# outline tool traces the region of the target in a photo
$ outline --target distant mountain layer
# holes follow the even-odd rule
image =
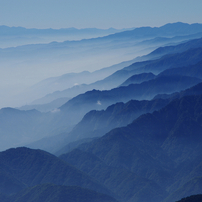
[[[67,28],[57,29],[37,29],[35,28],[29,29],[22,27],[16,27],[0,26],[0,35],[1,43],[0,48],[14,47],[19,46],[30,44],[49,43],[53,41],[61,42],[66,41],[87,39],[106,36],[108,35],[127,30],[128,29],[124,29],[118,30],[113,28],[107,29],[86,28],[86,29]]]
[[[5,40],[5,36],[1,36],[3,42],[8,41],[11,45],[7,48],[0,48],[1,63],[5,74],[10,80],[9,84],[5,86],[4,76],[0,77],[1,85],[7,87],[7,95],[12,82],[13,87],[16,88],[15,93],[20,89],[15,86],[20,78],[23,82],[21,87],[24,92],[15,97],[15,104],[11,98],[4,102],[4,105],[2,100],[0,105],[5,107],[8,102],[10,106],[19,106],[24,105],[42,97],[47,94],[59,90],[64,90],[63,82],[52,82],[50,86],[41,84],[41,87],[33,86],[35,87],[28,90],[24,87],[29,87],[43,79],[57,75],[62,75],[68,72],[77,72],[85,70],[92,71],[100,69],[124,61],[132,60],[138,56],[141,56],[149,53],[160,46],[171,45],[175,45],[188,40],[201,37],[200,32],[200,25],[190,25],[181,23],[177,23],[155,28],[139,28],[125,32],[113,34],[109,36],[90,39],[69,41],[65,34],[59,39],[51,35],[46,36],[45,34],[39,37],[25,36],[26,45],[18,46],[15,43],[12,47],[12,41],[23,41],[23,36],[17,36],[16,40],[12,36],[6,35],[11,38]],[[67,89],[77,84],[87,83],[77,80],[69,86],[66,86]],[[5,92],[1,90],[2,96],[6,100]],[[32,74],[30,74],[30,69],[27,68],[28,66],[33,68]],[[9,28],[16,30],[25,30],[22,28]],[[66,29],[56,30],[56,32],[62,32]],[[47,32],[54,32],[55,30],[48,29]],[[37,28],[30,31],[37,32]],[[36,43],[38,37],[40,42],[41,43]],[[151,30],[151,36],[147,32]],[[53,101],[53,99],[46,102],[47,103]],[[61,97],[73,97],[71,96],[63,96]],[[153,54],[156,57],[160,55]],[[15,64],[15,70],[12,69]],[[162,40],[158,40],[160,36]],[[30,41],[34,41],[31,43],[27,43]],[[39,104],[44,104],[41,101]],[[42,32],[45,30],[39,30]]]
[[[198,33],[192,34],[184,30],[183,35],[167,36],[165,38],[166,33],[159,28],[151,28],[152,30],[156,29],[158,34],[162,35],[161,41],[158,36],[148,36],[144,37],[145,34],[141,34],[142,38],[136,38],[136,34],[132,33],[132,37],[128,36],[128,32],[123,32],[123,35],[118,35],[114,34],[109,37],[102,37],[77,41],[54,42],[47,44],[35,44],[15,47],[0,50],[2,66],[6,65],[5,72],[14,84],[16,81],[16,74],[20,77],[22,77],[25,85],[32,85],[36,82],[43,80],[48,77],[53,77],[56,71],[58,75],[63,75],[67,77],[69,75],[64,75],[67,71],[67,66],[69,72],[77,72],[82,71],[87,68],[88,71],[92,71],[124,61],[129,61],[125,66],[132,64],[132,60],[138,56],[141,56],[149,53],[160,46],[176,45],[191,39],[202,37],[202,34]],[[47,94],[49,94],[59,90],[60,91],[70,88],[76,85],[88,84],[104,78],[114,72],[108,73],[100,71],[92,74],[86,75],[86,79],[82,79],[76,78],[70,82],[68,78],[64,82],[64,76],[40,82],[39,85],[35,85],[17,96],[16,99],[20,104],[15,103],[12,105],[24,105],[42,97]],[[100,85],[88,86],[88,88],[77,88],[67,95],[63,95],[59,97],[72,97],[94,88],[101,90],[107,89],[117,86],[109,86],[110,82],[103,87]],[[31,104],[42,104],[50,102],[58,98],[58,93],[57,92],[55,97],[47,96],[47,98]],[[165,55],[165,51],[161,53],[157,52],[149,55],[141,60],[152,59]],[[31,64],[36,71],[35,71],[30,75],[26,67]],[[9,74],[14,64],[18,70],[15,74]],[[142,30],[147,32],[147,28]],[[61,68],[56,69],[59,65]],[[191,28],[190,25],[185,25]],[[140,32],[135,29],[137,33]],[[175,32],[176,28],[172,31]]]
[[[202,41],[201,37],[198,37],[198,38],[184,42],[185,43],[181,43],[177,45],[173,45],[161,47],[158,48],[149,54],[150,55],[159,55],[159,54],[161,55],[177,53],[183,52],[187,50],[197,48],[202,46]]]
[[[170,93],[182,90],[192,86],[200,82],[202,80],[198,79],[189,77],[177,76],[160,76],[155,79],[138,84],[132,84],[128,86],[124,86],[107,91],[99,91],[93,90],[77,96],[69,101],[60,108],[62,110],[79,110],[83,114],[93,109],[103,109],[108,106],[116,102],[126,102],[132,99],[136,99],[140,100],[145,99],[152,99],[156,95],[162,92]]]
[[[155,74],[157,74],[167,69],[186,66],[191,65],[193,65],[200,61],[201,61],[202,48],[200,46],[199,48],[191,49],[188,50],[181,53],[171,54],[166,55],[156,60],[148,61],[140,63],[135,63],[129,66],[124,68],[123,70],[129,71],[133,71],[134,75],[136,73],[142,73],[151,72]]]
[[[106,35],[114,33],[121,31],[125,31],[123,30],[118,30],[113,28],[107,29],[88,28],[82,29],[71,28],[53,29],[37,29],[35,28],[29,29],[22,27],[16,27],[0,26],[0,36],[20,36],[33,35],[37,36],[38,35],[46,35],[44,36],[53,35],[69,35],[88,34],[104,34]]]
[[[128,63],[122,63],[126,65],[122,70],[119,65],[120,70],[116,71],[107,77],[96,82],[86,85],[78,85],[71,88],[66,89],[62,91],[57,91],[53,93],[47,95],[41,99],[35,102],[42,103],[47,102],[62,97],[73,97],[90,90],[96,89],[99,90],[108,90],[116,87],[120,85],[128,85],[132,83],[140,83],[148,80],[152,78],[151,74],[149,78],[150,73],[158,74],[167,69],[177,68],[181,68],[184,66],[193,65],[201,61],[202,53],[201,55],[202,39],[192,40],[182,44],[175,46],[170,46],[158,49],[150,54],[141,58],[150,60],[140,62],[142,60],[137,58],[138,61],[132,64]],[[95,72],[90,74],[89,76],[96,77],[95,73],[102,74],[102,70]],[[199,75],[195,72],[194,76],[200,78],[200,73]],[[58,78],[57,82],[61,83],[60,78]],[[187,73],[186,76],[192,76]],[[156,56],[159,59],[155,59]],[[159,57],[163,55],[163,57]],[[129,66],[126,64],[130,64]],[[50,83],[47,85],[51,85]]]
[[[63,98],[59,98],[51,102],[46,104],[26,105],[19,108],[17,109],[23,110],[27,110],[36,109],[37,111],[44,112],[50,112],[55,110],[59,107],[66,103],[66,102],[71,99],[67,97],[61,97]]]
[[[188,24],[179,22],[177,23],[172,23],[164,25],[165,26],[150,28],[152,27],[143,27],[137,28],[131,31],[127,31],[115,34],[116,37],[124,37],[122,36],[129,38],[135,37],[136,38],[142,38],[158,36],[175,36],[197,33],[202,31],[202,25],[200,24]],[[113,36],[108,36],[108,38],[112,37]]]
[[[160,75],[177,75],[190,76],[200,78],[202,78],[202,71],[201,73],[202,65],[202,60],[197,63],[198,64],[191,65],[184,67],[180,67],[176,68],[168,69],[162,72]]]
[[[158,35],[162,36],[163,35],[168,36],[172,36],[190,34],[201,32],[202,32],[202,25],[200,24],[188,24],[179,22],[177,23],[173,23],[167,24],[158,28],[159,27],[150,28],[152,27],[144,27],[136,28],[131,31],[126,31],[116,35],[122,35],[131,36],[131,33],[137,37],[142,37],[142,33],[144,37],[149,36],[154,36]],[[0,26],[1,34],[2,35],[14,35],[37,34],[49,35],[50,34],[76,34],[80,32],[81,33],[92,33],[101,32],[110,34],[108,33],[113,33],[119,31],[124,31],[124,29],[122,30],[117,30],[112,28],[104,30],[102,29],[91,28],[81,29],[72,28],[54,29],[28,29],[21,27],[16,27]]]
[[[182,91],[179,93],[164,94],[160,94],[154,97],[154,99],[170,99],[170,100],[183,97],[183,96],[192,95],[197,95],[202,94],[202,90],[201,92],[202,87],[202,83],[201,83],[197,84],[197,85]],[[191,74],[195,74],[196,71],[200,78],[200,74],[198,70],[202,69],[201,68],[201,61],[199,64],[192,66],[188,67],[190,68],[185,68],[183,72],[181,72],[182,74],[186,75],[187,73]],[[167,74],[168,72],[168,76],[171,72],[171,75],[173,71],[172,70],[170,71],[166,71],[161,74],[165,74],[163,73]],[[175,73],[175,68],[174,71]],[[180,73],[180,71],[178,72]],[[181,68],[180,69],[181,71]]]
[[[132,76],[126,80],[126,81],[121,84],[121,86],[126,86],[131,84],[142,83],[142,82],[150,80],[155,78],[155,75],[151,73],[141,73],[143,74],[138,74],[137,76],[137,74]]]

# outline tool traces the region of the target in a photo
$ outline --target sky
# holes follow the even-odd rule
[[[20,26],[28,28],[55,28],[55,29],[72,27],[79,28],[91,28],[93,27],[105,29],[112,27],[117,29],[126,28],[146,26],[158,27],[167,23],[177,22],[196,23],[202,23],[202,0],[0,0],[0,25],[15,26],[15,27]]]

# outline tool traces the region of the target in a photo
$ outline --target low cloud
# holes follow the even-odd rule
[[[97,103],[97,105],[102,105],[101,101],[98,100]]]
[[[60,112],[60,109],[55,109],[51,111],[52,113],[56,113]]]

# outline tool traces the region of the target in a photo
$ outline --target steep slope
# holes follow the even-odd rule
[[[1,193],[0,194],[0,201],[5,202],[10,202],[10,198],[7,196]]]
[[[149,199],[144,197],[149,197],[151,201],[161,201],[168,196],[165,190],[169,191],[170,197],[179,191],[175,188],[171,188],[178,182],[182,182],[181,194],[185,190],[191,194],[202,188],[198,180],[194,188],[193,179],[201,176],[201,160],[200,155],[202,151],[202,136],[201,138],[202,124],[201,120],[202,114],[202,95],[197,96],[187,96],[173,101],[165,107],[158,111],[148,114],[142,115],[131,124],[126,127],[115,129],[111,131],[101,138],[80,146],[79,150],[75,150],[60,157],[82,170],[106,185],[109,189],[119,193],[123,200],[134,201],[148,201]],[[131,191],[126,193],[124,187]],[[155,195],[161,198],[151,198]],[[180,194],[178,200],[184,196]],[[162,190],[156,189],[159,185]],[[157,194],[160,190],[161,196]],[[149,182],[157,184],[147,184]],[[148,189],[143,189],[145,185]]]
[[[166,70],[159,74],[162,75],[175,75],[179,74],[177,75],[190,76],[200,78],[202,78],[202,61],[197,62],[199,63],[190,66],[182,67],[175,68],[169,69]]]
[[[142,82],[150,80],[155,78],[155,75],[151,73],[141,73],[143,74],[134,75],[129,78],[124,82],[120,85],[122,86],[126,86],[132,84],[142,83]]]
[[[201,154],[197,154],[199,155],[195,158],[191,158],[185,162],[179,165],[176,170],[178,171],[175,174],[175,179],[177,179],[175,183],[171,185],[168,189],[170,193],[174,193],[180,189],[183,191],[181,188],[182,187],[188,182],[194,182],[193,179],[197,178],[201,178],[202,174],[201,170],[202,164],[201,158]],[[188,184],[190,184],[188,188],[191,188],[191,183]],[[186,192],[185,190],[184,194]],[[186,196],[188,196],[187,194]]]
[[[195,195],[200,194],[202,193],[201,189],[202,185],[202,177],[199,177],[195,178],[186,183],[181,187],[173,193],[167,198],[162,202],[167,202],[179,200],[180,198],[184,198],[189,196],[191,195]],[[200,200],[197,199],[196,201],[201,201],[202,198],[200,196]],[[191,199],[187,200],[189,199],[184,200],[186,199],[182,200],[179,201],[188,201]],[[194,200],[190,200],[192,201],[194,202]]]
[[[36,184],[52,183],[58,185],[79,186],[87,188],[103,193],[111,193],[104,187],[85,174],[74,167],[62,161],[56,157],[46,152],[39,150],[33,150],[26,148],[17,148],[15,149],[10,149],[6,151],[0,153],[0,159],[1,169],[6,168],[8,175],[12,178],[17,179],[21,183],[22,183],[28,187],[38,185]],[[6,187],[1,186],[0,192],[5,192]],[[9,192],[12,193],[8,186],[7,194]],[[9,183],[9,181],[6,182]]]
[[[118,201],[109,196],[90,190],[78,187],[68,186],[55,185],[51,184],[41,184],[43,185],[39,185],[26,189],[12,197],[10,197],[12,202],[67,202],[65,201],[72,202],[87,202],[85,201],[92,202],[116,202]]]
[[[148,114],[142,115],[131,124],[126,127],[115,129],[111,131],[104,136],[87,144],[81,145],[79,148],[84,151],[94,155],[103,161],[106,165],[114,167],[120,167],[131,171],[142,177],[152,180],[161,186],[167,188],[178,181],[185,177],[188,174],[185,172],[179,177],[180,170],[179,167],[186,163],[190,165],[190,159],[195,160],[202,151],[202,136],[201,138],[202,124],[201,120],[202,114],[202,95],[196,96],[188,96],[173,101],[161,110]],[[200,164],[197,169],[199,171],[191,172],[195,167],[189,171],[194,175],[191,175],[192,178],[200,176]]]
[[[190,40],[186,42],[181,43],[177,45],[168,46],[160,47],[150,53],[149,56],[151,55],[155,56],[159,55],[163,55],[176,53],[180,53],[186,51],[190,49],[193,49],[198,48],[202,46],[202,38],[200,37],[198,37],[192,40]]]
[[[158,110],[167,105],[168,103],[177,98],[181,98],[188,95],[198,95],[202,94],[202,83],[197,84],[197,85],[190,88],[179,93],[175,93],[167,99],[156,99],[162,96],[157,96],[154,100],[148,101],[142,101],[132,100],[126,103],[117,103],[110,106],[105,110],[97,111],[93,110],[86,114],[83,118],[73,129],[68,135],[60,137],[55,138],[54,144],[60,146],[61,150],[58,154],[64,153],[70,149],[72,149],[72,146],[68,144],[67,146],[62,147],[65,143],[70,141],[77,140],[83,137],[84,138],[102,136],[113,128],[125,126],[130,123],[136,118],[142,114],[146,113],[150,113],[154,111],[154,110]],[[53,142],[46,139],[47,143],[48,141],[51,146]],[[57,142],[60,138],[64,139],[57,144]],[[44,149],[48,149],[48,147],[44,147]],[[81,141],[80,144],[84,142]],[[79,143],[74,146],[79,144]]]
[[[154,112],[152,111],[160,109],[168,104],[169,100],[165,100],[143,101],[132,100],[126,103],[117,103],[110,106],[105,110],[97,111],[93,110],[86,114],[80,122],[75,126],[71,132],[61,137],[63,141],[60,140],[59,136],[55,137],[54,146],[55,149],[62,150],[63,153],[69,150],[70,147],[68,143],[74,141],[84,140],[84,139],[88,140],[88,138],[101,137],[112,129],[115,128],[125,126],[131,123],[135,119],[139,116],[145,113]],[[46,140],[50,143],[49,148],[53,148],[53,146],[50,141]],[[37,147],[37,144],[32,144],[29,146],[33,146]],[[46,150],[49,147],[41,147]],[[62,153],[58,150],[57,153]],[[50,152],[54,152],[53,150]]]
[[[186,51],[179,53],[172,53],[164,56],[159,59],[158,59],[151,61],[147,61],[144,66],[139,67],[138,68],[137,63],[135,63],[125,68],[122,70],[133,71],[134,75],[136,73],[142,73],[151,72],[155,74],[158,74],[163,71],[167,69],[178,67],[188,66],[189,65],[193,65],[200,61],[201,61],[202,51],[202,50],[201,46],[197,48],[192,48]]]
[[[162,92],[170,93],[182,90],[195,85],[200,82],[200,79],[193,78],[189,77],[177,76],[160,76],[155,79],[138,84],[132,84],[128,86],[124,86],[107,91],[99,91],[95,90],[86,92],[77,96],[69,101],[60,108],[62,110],[79,110],[80,114],[84,114],[89,111],[93,109],[103,109],[108,106],[116,102],[126,102],[132,99],[136,99],[140,100],[145,99],[151,99],[156,95]]]
[[[116,194],[121,201],[134,201],[135,197],[137,199],[135,201],[142,201],[141,193],[147,193],[147,197],[149,197],[151,201],[161,201],[166,194],[167,194],[165,190],[152,181],[145,178],[140,177],[134,173],[133,173],[126,169],[118,167],[114,167],[106,164],[99,158],[92,154],[87,152],[83,152],[77,149],[76,149],[68,153],[60,156],[60,158],[73,165],[99,181],[111,190],[116,193]]]
[[[189,66],[177,68],[170,69],[166,70],[159,74],[159,76],[164,75],[181,75],[185,76],[187,75],[192,76],[196,76],[198,78],[202,78],[202,61],[199,61],[197,64]],[[199,82],[199,84],[194,87],[195,88],[187,89],[179,93],[169,94],[163,94],[155,96],[154,99],[160,99],[158,98],[167,99],[173,99],[179,97],[177,98],[187,95],[191,95],[193,92],[193,90],[195,94],[201,94],[201,85]]]
[[[0,193],[9,195],[12,194],[19,192],[21,190],[26,188],[26,185],[22,182],[16,177],[11,175],[12,171],[6,166],[1,164],[0,169],[0,180],[1,178],[0,185]],[[2,199],[1,201],[3,201]]]
[[[85,138],[98,137],[103,135],[107,132],[116,127],[121,127],[126,125],[132,122],[136,118],[140,115],[144,113],[152,112],[159,109],[163,107],[175,98],[177,98],[178,93],[176,93],[174,97],[167,100],[163,98],[159,100],[155,99],[151,101],[141,101],[133,100],[126,103],[117,103],[112,105],[105,110],[97,111],[93,110],[86,114],[83,118],[73,129],[70,133],[64,133],[59,135],[46,138],[42,139],[38,141],[28,145],[28,147],[35,148],[39,148],[47,151],[53,153],[57,152],[62,149],[63,152],[68,150],[73,147],[67,144],[73,141],[80,141],[74,145],[85,142]],[[186,95],[193,95],[202,94],[201,87],[201,83],[187,90],[188,94],[181,94],[180,98]],[[100,101],[101,107],[99,104],[95,109],[101,109],[104,103]],[[152,93],[152,86],[148,84],[147,92],[150,90]],[[98,94],[99,92],[102,96],[102,92],[94,91]],[[80,110],[75,107],[75,111]],[[171,79],[172,86],[173,85],[173,80]],[[175,91],[177,86],[174,86]],[[90,107],[89,110],[94,109]],[[110,93],[107,98],[109,99]],[[86,141],[90,141],[87,138]],[[89,104],[92,107],[94,106]],[[82,138],[84,141],[81,141]],[[80,103],[83,104],[83,102]]]
[[[168,99],[172,100],[178,98],[182,98],[183,96],[194,95],[198,95],[202,94],[202,83],[198,83],[198,84],[192,87],[177,93],[167,94],[160,94],[154,97],[153,99]]]
[[[93,110],[84,115],[83,119],[73,128],[71,132],[45,138],[27,145],[28,147],[36,149],[42,149],[49,152],[54,153],[61,154],[61,152],[67,151],[71,148],[86,141],[90,141],[90,139],[95,137],[99,137],[110,131],[113,128],[125,126],[130,123],[136,118],[140,115],[144,113],[152,112],[163,107],[168,104],[169,100],[165,100],[159,99],[161,100],[148,101],[144,100],[142,101],[132,100],[126,103],[117,103],[110,106],[105,110],[97,111]],[[75,144],[70,142],[75,141]],[[70,147],[69,142],[71,145]]]

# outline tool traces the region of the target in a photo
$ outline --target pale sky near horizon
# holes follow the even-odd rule
[[[55,29],[72,27],[81,28],[93,27],[106,29],[111,27],[120,29],[121,28],[148,26],[160,26],[169,23],[177,22],[194,23],[202,23],[202,0],[0,0],[0,25],[15,26],[20,26],[28,28],[57,28]]]

